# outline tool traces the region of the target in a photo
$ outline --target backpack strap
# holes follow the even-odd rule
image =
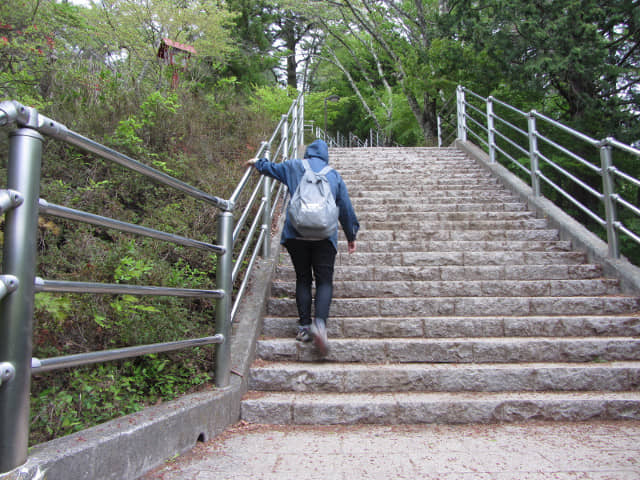
[[[325,175],[325,176],[334,168],[330,167],[332,166],[326,165],[323,169],[318,172],[319,175]]]
[[[331,166],[327,165],[325,167],[318,172],[316,172],[320,175],[325,175],[334,169]],[[301,159],[303,166],[305,170],[309,170],[313,172],[308,161],[308,159],[304,158],[302,159]]]

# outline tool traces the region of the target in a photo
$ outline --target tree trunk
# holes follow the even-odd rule
[[[297,70],[296,49],[298,41],[296,33],[295,23],[292,18],[287,18],[282,29],[282,36],[285,42],[285,45],[288,50],[286,74],[287,78],[287,86],[297,89]]]
[[[432,99],[427,93],[423,93],[423,106],[420,105],[413,94],[405,91],[405,95],[408,101],[410,107],[422,131],[426,145],[432,145],[437,144],[437,120],[436,99]]]

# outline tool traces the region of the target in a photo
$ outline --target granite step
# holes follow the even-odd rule
[[[405,195],[398,197],[390,193],[383,195],[367,194],[370,192],[362,192],[358,195],[350,195],[353,204],[359,206],[359,208],[365,208],[370,205],[386,205],[395,208],[400,208],[409,207],[417,205],[471,205],[469,204],[479,205],[499,203],[517,203],[517,198],[512,195],[499,192],[495,193],[484,193],[476,195],[472,195],[465,192],[458,192],[454,195],[450,193],[446,195],[415,195],[413,196]]]
[[[516,198],[513,194],[493,189],[481,190],[471,190],[463,188],[458,189],[442,190],[429,190],[424,192],[404,191],[401,197],[398,197],[397,190],[373,190],[349,189],[350,196],[355,203],[361,198],[371,199],[370,201],[383,201],[387,203],[395,203],[399,204],[419,202],[432,203],[452,201],[460,203],[469,203],[474,201],[478,202],[497,201],[514,201]]]
[[[471,184],[461,178],[459,181],[439,182],[433,182],[429,183],[423,182],[419,182],[411,184],[402,184],[403,193],[412,196],[422,196],[426,194],[431,196],[436,195],[441,195],[447,192],[455,193],[494,193],[500,188],[496,183],[482,182]],[[377,185],[373,183],[368,182],[360,187],[354,187],[349,189],[350,195],[357,195],[361,192],[395,192],[398,184],[386,183]]]
[[[371,281],[357,280],[353,281],[340,279],[334,281],[333,298],[408,297],[494,297],[498,296],[507,297],[538,296],[538,297],[585,296],[614,295],[619,292],[619,283],[616,279],[552,280],[545,281],[535,280],[473,280],[445,281],[421,281],[411,280],[399,281],[383,280]],[[288,281],[278,280],[273,282],[271,295],[281,298],[295,295],[295,281]]]
[[[514,316],[531,315],[612,315],[636,313],[639,309],[639,301],[637,297],[624,296],[540,297],[404,297],[382,298],[378,297],[360,298],[335,298],[331,305],[331,317],[351,317],[354,311],[365,317],[428,316],[484,316],[509,314]],[[267,315],[290,317],[298,315],[294,299],[271,297],[267,304]]]
[[[405,212],[410,213],[433,212],[507,212],[526,211],[526,207],[523,203],[514,202],[508,203],[504,202],[488,203],[483,202],[473,203],[454,203],[440,204],[436,203],[432,204],[422,202],[418,204],[407,204],[403,205],[401,210],[397,208],[378,202],[362,202],[358,207],[358,215],[361,216],[364,214],[382,212]],[[358,202],[353,201],[354,205]]]
[[[241,417],[248,422],[281,424],[285,425],[380,424],[392,425],[433,423],[438,424],[480,423],[538,421],[571,421],[636,419],[640,417],[640,393],[636,391],[626,392],[587,391],[581,392],[507,392],[501,393],[463,392],[438,392],[338,394],[301,393],[293,392],[270,393],[252,391],[247,394],[241,405]]]
[[[475,316],[471,317],[457,316],[415,317],[339,317],[331,318],[327,326],[329,339],[346,338],[414,338],[504,337],[640,337],[640,317],[631,315],[581,315],[566,316],[554,315],[546,316]],[[298,322],[297,317],[268,317],[264,318],[263,335],[268,338],[294,338]]]
[[[330,338],[330,351],[323,361],[344,363],[349,362],[372,364],[405,363],[475,363],[556,362],[597,362],[630,361],[637,359],[640,348],[640,339],[625,337],[578,337],[565,338],[533,337],[522,338],[512,337],[482,337],[475,338]],[[257,345],[257,354],[262,360],[274,362],[313,362],[318,360],[317,351],[311,344],[299,342],[291,338],[260,339]],[[640,376],[636,376],[636,386],[640,386]],[[640,361],[638,367],[640,372]]]
[[[397,392],[453,392],[572,391],[600,391],[619,392],[636,390],[640,384],[640,362],[619,361],[587,364],[573,363],[504,363],[466,364],[428,363],[374,364],[314,362],[270,362],[262,361],[255,366],[249,384],[250,390],[303,392],[310,393],[368,393]]]
[[[440,187],[446,188],[451,185],[468,186],[471,190],[477,186],[499,188],[500,185],[497,179],[489,174],[481,174],[477,171],[469,171],[453,175],[430,173],[414,174],[408,179],[406,173],[399,174],[395,173],[391,173],[363,176],[359,179],[356,175],[348,176],[341,175],[344,179],[376,189],[391,189],[400,182],[402,182],[403,189],[408,190]]]
[[[549,264],[547,265],[506,265],[454,266],[394,266],[376,265],[368,266],[364,265],[350,266],[336,265],[334,273],[334,279],[371,281],[400,280],[432,281],[487,280],[535,280],[590,279],[602,277],[602,266],[594,264],[573,264],[567,265]],[[289,282],[295,278],[294,270],[288,259],[283,259],[277,270],[278,279]]]
[[[460,222],[473,221],[477,222],[484,221],[515,221],[535,219],[534,213],[526,211],[520,211],[510,212],[506,211],[492,212],[488,211],[446,212],[403,212],[386,210],[388,211],[369,212],[365,211],[359,215],[359,222],[363,224],[388,222],[392,224],[401,223],[412,224],[416,222],[426,223],[441,222]]]
[[[534,265],[555,264],[574,265],[584,263],[585,257],[584,253],[572,251],[567,252],[563,251],[522,252],[516,251],[437,251],[429,252],[419,251],[415,252],[406,251],[402,252],[370,253],[365,252],[349,255],[338,255],[335,265],[378,265],[401,266],[468,266],[511,265]]]
[[[394,230],[390,229],[374,230],[368,229],[366,224],[361,226],[358,236],[358,241],[370,240],[388,242],[405,242],[409,244],[426,241],[469,242],[500,241],[553,241],[559,239],[558,231],[548,228],[533,230],[445,230],[432,229],[419,231],[407,230]],[[340,233],[337,238],[344,239],[344,235]]]
[[[375,230],[368,229],[364,224],[358,234],[358,241],[369,240],[384,241],[418,242],[427,240],[436,241],[469,241],[473,242],[490,241],[551,241],[559,239],[558,231],[550,228],[531,230],[516,229],[508,230],[449,230],[432,228],[428,230],[416,231],[403,229],[399,230],[393,230],[388,228]],[[344,238],[341,232],[338,238]]]
[[[494,230],[506,230],[515,229],[519,230],[536,229],[545,229],[549,227],[546,219],[529,218],[531,219],[497,220],[448,220],[400,221],[360,221],[361,225],[368,230],[392,230],[396,231],[407,230],[415,232],[427,232],[435,230],[483,230],[487,231]]]
[[[372,253],[385,251],[399,253],[413,251],[426,251],[430,252],[443,251],[509,251],[528,252],[539,251],[543,252],[558,251],[571,251],[571,245],[570,241],[509,241],[439,241],[423,239],[411,242],[368,240],[363,234],[363,239],[357,239],[357,251],[361,253]],[[339,241],[339,249],[346,250],[347,245],[346,241]]]

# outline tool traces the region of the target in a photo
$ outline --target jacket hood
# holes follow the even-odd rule
[[[325,163],[329,164],[328,149],[327,143],[319,139],[312,142],[307,148],[304,155],[304,158],[318,158],[322,159]]]

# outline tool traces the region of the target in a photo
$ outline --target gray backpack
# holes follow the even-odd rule
[[[305,172],[291,200],[288,212],[291,223],[302,239],[309,240],[322,240],[330,237],[337,229],[339,212],[328,181],[325,175],[333,169],[328,165],[317,173],[312,170],[306,158],[302,160]]]

